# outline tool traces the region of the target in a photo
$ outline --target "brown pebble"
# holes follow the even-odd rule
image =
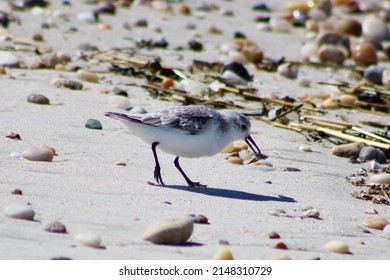
[[[116,165],[119,166],[127,166],[126,162],[117,162]]]
[[[279,239],[281,238],[279,234],[273,231],[269,232],[267,232],[263,233],[263,236],[268,238],[271,239]]]
[[[173,79],[168,77],[169,78],[164,78],[161,83],[161,85],[162,87],[167,89],[173,87],[174,85],[174,81]]]
[[[336,25],[336,30],[341,33],[344,34],[356,36],[358,37],[361,36],[362,32],[362,26],[360,22],[355,19],[349,18],[342,18]]]
[[[7,72],[4,67],[0,67],[0,75],[6,75],[7,73]]]
[[[191,13],[191,9],[187,4],[183,3],[179,3],[177,7],[177,11],[181,14],[186,15],[190,15]]]
[[[21,189],[17,188],[13,190],[12,189],[11,194],[16,195],[23,195],[23,193]]]
[[[372,44],[368,42],[364,42],[364,43],[358,45],[353,48],[352,53],[352,58],[356,63],[356,64],[364,66],[374,65],[378,63],[377,52],[376,54],[376,49],[373,44]]]
[[[229,157],[228,160],[230,163],[235,164],[242,165],[243,163],[243,159],[242,159],[239,157],[231,156],[233,157]]]
[[[326,63],[334,64],[338,65],[342,65],[346,59],[348,54],[348,52],[345,48],[341,46],[328,45],[324,45],[319,48],[317,55],[321,62]]]
[[[45,39],[43,39],[43,35],[41,34],[35,34],[32,36],[32,40],[35,41],[41,42]]]
[[[383,230],[384,227],[389,224],[389,221],[386,219],[382,217],[375,217],[363,221],[362,224],[364,226],[368,228],[376,229],[379,230]]]
[[[45,96],[41,94],[31,94],[27,96],[27,102],[36,104],[45,105],[49,105],[50,103],[49,99]]]
[[[273,248],[283,250],[288,250],[288,249],[287,245],[283,242],[280,241],[276,243],[273,245]]]

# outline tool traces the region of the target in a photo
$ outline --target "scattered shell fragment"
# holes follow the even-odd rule
[[[332,241],[331,241],[325,244],[324,248],[328,251],[330,252],[342,254],[346,254],[349,253],[349,247],[346,243],[336,240]]]
[[[304,211],[304,212],[302,216],[303,217],[316,218],[317,220],[320,216],[320,212],[316,209],[311,209]]]
[[[299,146],[299,150],[305,152],[312,152],[312,150],[310,146],[303,144]]]
[[[389,221],[386,219],[382,217],[372,217],[374,218],[370,218],[363,221],[362,224],[365,227],[378,230],[383,230],[385,226],[389,224]]]
[[[355,159],[359,157],[359,154],[362,148],[363,148],[367,145],[366,144],[359,142],[356,142],[352,143],[344,144],[334,147],[332,150],[332,154],[336,156],[349,158],[353,158]]]
[[[144,232],[143,237],[144,240],[159,244],[184,244],[190,237],[193,231],[193,223],[191,220],[184,218],[164,218],[156,221],[149,225]]]
[[[64,224],[58,221],[52,221],[54,222],[47,223],[44,227],[43,229],[46,231],[56,233],[67,233],[67,230]]]
[[[25,204],[19,203],[13,203],[5,207],[4,211],[5,215],[11,218],[27,220],[33,220],[35,215],[35,211],[33,210],[31,206]]]
[[[379,213],[378,212],[376,209],[369,209],[364,212],[367,214],[371,214],[375,215]]]
[[[21,140],[21,136],[17,133],[12,132],[10,133],[9,133],[4,137],[9,138],[15,140]]]
[[[31,161],[44,161],[49,162],[53,160],[54,154],[50,149],[39,147],[33,147],[22,151],[21,155],[24,158]]]
[[[85,233],[80,233],[75,236],[74,239],[75,242],[81,245],[94,248],[99,248],[101,245],[101,238],[97,233],[91,232],[83,232]]]
[[[388,173],[384,173],[380,174],[375,174],[371,176],[368,182],[371,185],[377,184],[380,185],[390,185],[390,174]]]
[[[234,260],[234,259],[233,255],[231,251],[228,247],[224,246],[224,247],[219,248],[217,252],[214,254],[213,259],[214,260]]]
[[[29,94],[27,97],[27,102],[36,104],[45,105],[49,105],[50,103],[49,99],[45,96],[41,94]]]

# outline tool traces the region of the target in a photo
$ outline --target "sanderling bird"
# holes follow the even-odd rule
[[[191,181],[180,166],[179,161],[179,157],[191,158],[195,158],[212,156],[218,153],[229,144],[236,140],[245,140],[248,145],[253,151],[258,159],[264,159],[268,157],[262,153],[250,135],[251,124],[248,118],[241,113],[234,111],[229,111],[221,113],[204,106],[190,105],[192,106],[180,106],[163,109],[155,113],[137,114],[133,114],[129,115],[120,113],[110,112],[105,113],[106,116],[122,121],[132,133],[143,140],[151,146],[155,162],[154,177],[158,184],[165,185],[162,179],[161,173],[161,169],[157,155],[156,147],[167,153],[171,154],[175,156],[174,165],[180,172],[189,186],[202,187],[206,187],[206,185]]]

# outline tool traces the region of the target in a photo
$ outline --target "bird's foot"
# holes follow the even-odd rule
[[[157,182],[158,184],[165,185],[162,179],[161,172],[159,167],[156,167],[154,171],[154,178]]]
[[[188,182],[187,182],[190,187],[195,187],[206,188],[207,186],[208,185],[202,184],[199,182],[194,182],[190,181]]]

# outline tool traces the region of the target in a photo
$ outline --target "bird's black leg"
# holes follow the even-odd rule
[[[158,184],[165,185],[162,179],[161,174],[161,168],[158,159],[156,150],[156,146],[160,143],[159,142],[156,142],[152,143],[152,148],[153,154],[155,161],[154,177]]]
[[[200,184],[200,182],[195,182],[191,181],[182,169],[179,163],[179,157],[176,157],[174,161],[175,166],[180,172],[185,179],[189,186],[194,187],[206,187],[207,185]]]

